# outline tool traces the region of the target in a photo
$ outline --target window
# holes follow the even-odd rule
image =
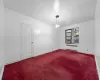
[[[79,42],[79,27],[74,28],[65,30],[65,42],[67,45],[72,44],[78,44]]]

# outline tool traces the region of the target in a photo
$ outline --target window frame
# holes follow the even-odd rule
[[[79,33],[79,27],[76,27],[75,28],[67,29],[65,31],[65,44],[68,46],[72,46],[77,47],[77,44],[79,44],[79,34],[77,35],[76,36],[73,34],[77,34],[76,33],[75,29],[77,29],[78,28],[78,33]],[[75,40],[75,38],[78,38],[78,42],[73,41],[75,42],[72,41]],[[69,41],[70,39],[70,42],[68,42],[68,41],[68,37],[70,37]],[[70,36],[67,36],[68,33],[70,33]],[[69,32],[69,30],[70,30],[70,31]]]

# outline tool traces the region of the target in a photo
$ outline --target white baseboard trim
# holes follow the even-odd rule
[[[3,73],[4,69],[4,65],[2,68],[1,66],[0,75],[0,80],[2,80]]]
[[[96,54],[95,59],[97,68],[99,80],[100,80],[100,56],[97,56]]]

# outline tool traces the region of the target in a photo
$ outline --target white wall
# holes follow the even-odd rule
[[[2,71],[4,62],[4,14],[3,16],[4,12],[3,0],[0,0],[0,80],[1,80],[2,75]]]
[[[32,35],[34,36],[33,40],[34,44],[33,51],[34,51],[33,55],[35,56],[51,51],[57,49],[58,45],[57,47],[56,36],[55,38],[56,34],[55,33],[57,32],[56,28],[53,26],[51,26],[38,20],[36,20],[32,18],[19,13],[13,11],[9,9],[5,8],[5,53],[6,57],[5,55],[6,59],[5,57],[5,63],[9,63],[13,62],[18,61],[20,60],[21,50],[20,39],[21,41],[20,37],[21,25],[21,23],[29,24],[31,25],[33,29],[33,33]],[[41,32],[40,33],[40,34],[37,33]]]
[[[97,64],[98,69],[99,73],[100,76],[100,0],[97,0],[96,10],[95,19],[95,52]]]
[[[60,35],[61,33],[60,38],[60,48],[63,49],[71,49],[76,50],[81,52],[85,52],[91,54],[89,53],[94,53],[94,20],[89,20],[91,21],[88,21],[81,23],[68,26],[64,27],[60,29]],[[65,41],[65,30],[67,29],[74,28],[75,27],[79,27],[79,42],[78,47],[66,46]]]

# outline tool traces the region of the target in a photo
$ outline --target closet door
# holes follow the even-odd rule
[[[22,24],[21,29],[21,59],[25,59],[31,57],[32,57],[32,30],[31,26],[26,24]]]

